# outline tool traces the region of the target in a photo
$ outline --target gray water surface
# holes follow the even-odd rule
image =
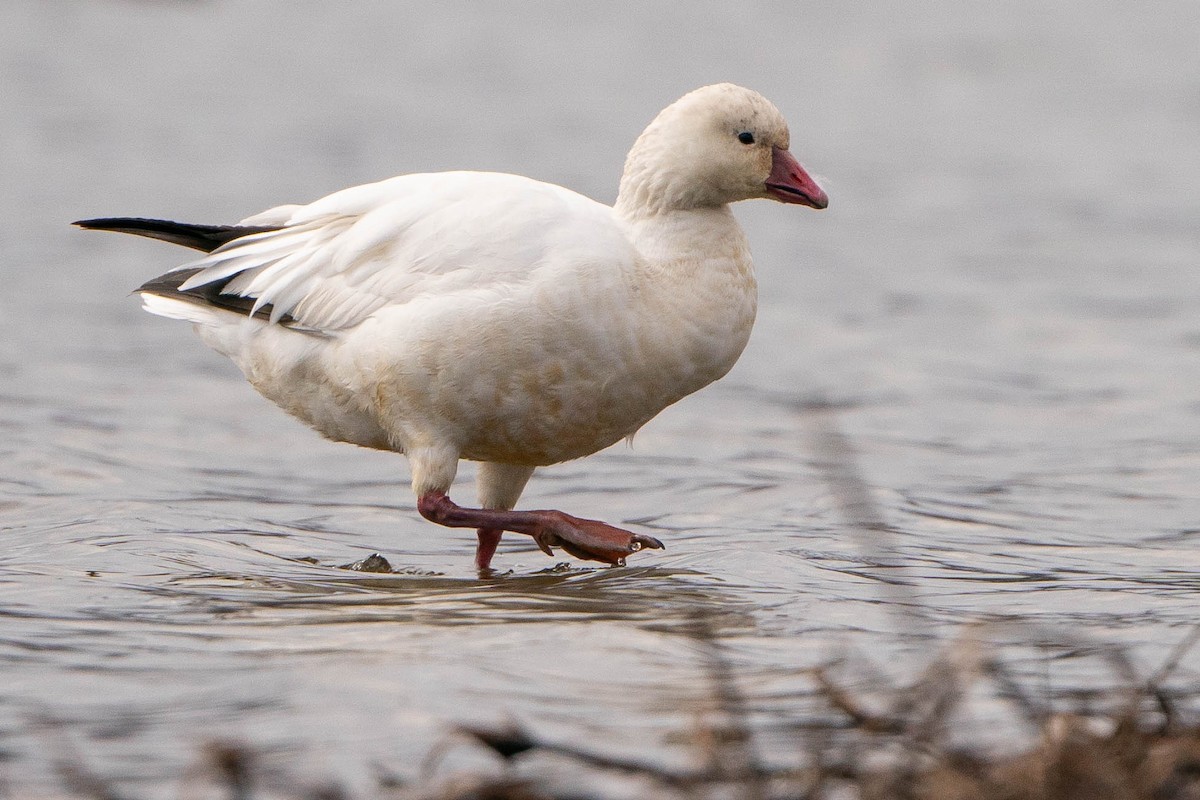
[[[248,741],[278,773],[370,791],[375,764],[408,776],[451,721],[500,722],[512,714],[539,731],[606,751],[687,764],[693,753],[681,739],[706,691],[698,646],[686,633],[698,613],[714,623],[751,697],[769,711],[802,714],[800,670],[851,649],[904,678],[964,624],[992,614],[1017,614],[1128,650],[1147,674],[1198,619],[1200,502],[1200,6],[1191,2],[950,2],[860,7],[839,3],[559,4],[8,0],[0,12],[0,324],[0,778],[19,794],[58,787],[50,762],[67,752],[139,796],[172,797],[208,740]],[[188,256],[161,244],[71,230],[71,219],[135,214],[216,223],[402,172],[475,167],[524,173],[612,201],[625,150],[656,111],[687,90],[721,79],[762,90],[791,119],[794,153],[824,181],[832,200],[827,213],[754,202],[738,208],[755,250],[762,295],[760,319],[745,357],[724,381],[666,411],[626,445],[536,475],[522,502],[646,530],[668,545],[615,570],[547,558],[518,536],[500,546],[497,577],[480,581],[471,570],[472,534],[427,525],[415,511],[403,458],[324,442],[256,396],[234,369],[177,324],[141,313],[129,290]],[[818,444],[830,430],[845,435],[892,538],[865,543],[847,524]],[[926,610],[921,625],[905,624],[878,553],[902,557]],[[398,573],[370,576],[338,566],[380,551]],[[1112,681],[1100,663],[1058,677],[1059,685]],[[766,757],[787,760],[790,745],[767,736]],[[1190,655],[1178,677],[1194,686],[1200,662]],[[457,493],[472,496],[468,468]]]

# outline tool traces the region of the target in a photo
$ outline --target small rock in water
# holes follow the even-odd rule
[[[342,565],[341,568],[356,571],[375,573],[389,573],[393,572],[392,567],[385,557],[377,553],[373,553],[365,558],[349,564]]]

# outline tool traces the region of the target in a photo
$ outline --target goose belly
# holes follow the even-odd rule
[[[260,394],[328,439],[374,449],[397,450],[370,405],[330,369],[329,358],[332,340],[299,333],[251,319],[244,319],[218,328],[197,325],[197,331],[206,344],[227,356],[239,367],[248,381]]]
[[[734,305],[734,315],[712,314],[683,319],[662,313],[645,315],[618,292],[611,292],[585,310],[551,302],[517,310],[454,316],[453,320],[381,315],[356,331],[346,343],[343,378],[332,382],[352,387],[354,397],[369,397],[374,418],[391,440],[406,448],[447,444],[466,459],[539,466],[586,456],[629,436],[666,407],[727,373],[744,347],[753,315],[753,301]]]
[[[631,374],[628,353],[574,337],[513,326],[425,335],[407,323],[407,336],[388,332],[388,325],[372,319],[349,337],[319,338],[249,320],[222,329],[198,328],[205,342],[234,361],[257,392],[328,439],[371,448],[403,452],[422,445],[448,446],[466,459],[530,465],[546,465],[585,456],[629,435],[670,402],[663,399],[659,383]]]
[[[355,394],[371,397],[372,413],[378,425],[406,448],[424,445],[450,445],[465,459],[537,466],[552,464],[591,454],[629,435],[676,398],[667,396],[661,383],[638,373],[628,348],[562,330],[540,333],[536,329],[499,326],[490,328],[486,337],[450,336],[396,343],[393,355],[381,355],[365,365],[360,356],[352,373],[366,379]]]

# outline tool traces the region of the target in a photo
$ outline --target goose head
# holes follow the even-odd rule
[[[629,215],[720,206],[747,199],[764,198],[823,210],[828,204],[827,195],[789,151],[790,136],[787,124],[776,107],[761,94],[733,84],[723,83],[695,89],[660,112],[638,139],[627,157],[617,207]]]

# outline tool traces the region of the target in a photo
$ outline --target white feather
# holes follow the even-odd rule
[[[141,297],[144,309],[153,314],[167,318],[187,321],[199,324],[216,326],[229,321],[229,314],[212,307],[204,306],[191,302],[153,294],[143,293]]]

